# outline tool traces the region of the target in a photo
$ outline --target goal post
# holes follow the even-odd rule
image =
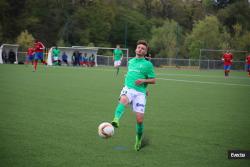
[[[15,56],[15,63],[18,63],[18,51],[19,45],[17,44],[2,44],[0,47],[0,64],[9,63],[9,54],[10,52],[14,52]]]
[[[221,59],[224,53],[228,51],[233,54],[234,58],[233,57],[233,62],[232,69],[239,70],[244,70],[245,66],[245,58],[248,52],[249,51],[241,50],[234,50],[216,49],[208,49],[202,48],[201,50],[200,48],[199,61],[199,69],[223,69],[223,63]]]
[[[66,53],[67,57],[68,63],[73,64],[72,59],[73,53],[77,51],[78,52],[82,54],[82,55],[86,54],[88,58],[89,57],[93,54],[95,57],[95,64],[96,62],[96,56],[98,49],[90,47],[56,47],[60,50],[60,54],[59,58],[61,61],[62,57],[61,59],[63,53]],[[48,52],[47,63],[49,65],[53,65],[53,61],[51,60],[53,60],[52,56],[53,58],[52,52],[55,47],[51,47]]]
[[[98,47],[97,62],[97,64],[102,65],[114,66],[113,65],[113,53],[114,49],[115,49],[117,48],[102,47]],[[129,49],[127,48],[119,48],[122,50],[123,54],[123,60],[121,65],[123,66],[127,66],[129,58]]]
[[[81,46],[72,46],[72,48],[81,48],[96,49],[97,51],[96,55],[95,56],[96,62],[96,66],[100,65],[109,66],[113,66],[113,51],[117,48],[107,47],[91,47],[85,46],[87,47]],[[123,53],[123,57],[122,66],[127,66],[127,65],[129,58],[129,49],[127,48],[119,48],[121,49]]]

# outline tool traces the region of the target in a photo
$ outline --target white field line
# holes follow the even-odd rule
[[[223,72],[221,76],[206,75],[201,75],[187,74],[171,74],[157,73],[158,76],[178,76],[191,77],[195,77],[210,78],[222,78],[224,74],[223,75]],[[249,80],[250,79],[246,77],[234,76],[230,76],[230,78],[237,79]]]
[[[234,86],[239,86],[250,87],[250,84],[243,84],[231,83],[215,82],[209,82],[189,80],[177,79],[160,78],[157,77],[156,79],[168,81],[183,82],[187,83],[191,83],[208,84],[217,85]],[[200,77],[204,77],[204,75],[197,75],[181,74],[170,74],[156,73],[156,76],[160,75],[171,76],[191,76]],[[90,68],[78,68],[82,70],[84,70],[82,69],[89,70],[104,71],[115,72],[115,70],[113,69],[104,69],[92,68],[88,67]],[[223,77],[213,76],[208,76],[211,77],[217,78],[221,78]],[[74,69],[77,67],[72,67],[72,69]],[[70,67],[66,67],[64,68],[68,68]],[[121,71],[121,73],[125,73],[123,72]],[[248,78],[247,78],[245,79],[250,79]],[[230,77],[231,79],[231,76]]]
[[[241,84],[231,83],[215,82],[209,82],[199,81],[191,80],[193,81],[189,80],[175,79],[160,78],[156,78],[156,79],[168,81],[183,82],[188,83],[192,83],[207,84],[218,85],[233,86],[243,86],[250,87],[250,85],[248,84]]]

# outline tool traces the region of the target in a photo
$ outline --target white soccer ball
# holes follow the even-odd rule
[[[105,122],[101,123],[98,127],[98,133],[100,137],[104,138],[108,138],[114,135],[114,128],[111,124],[107,122]]]

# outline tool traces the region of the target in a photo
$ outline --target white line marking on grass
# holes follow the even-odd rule
[[[196,81],[187,80],[177,79],[173,79],[161,78],[157,78],[155,79],[163,80],[179,82],[193,83],[206,84],[220,85],[233,86],[243,86],[250,87],[250,85],[248,84],[242,84],[230,83],[216,82],[212,82]],[[114,72],[115,70],[111,68],[110,69],[106,68],[108,69],[98,68],[78,68],[81,70],[88,70],[105,71]],[[199,75],[185,74],[170,74],[156,73],[156,75],[161,75],[182,76],[192,76],[203,77],[203,75]],[[121,73],[126,73],[126,71],[121,71]],[[72,69],[77,69],[76,67],[72,67]],[[64,68],[68,68],[70,67],[66,67]],[[213,76],[216,77],[218,76]],[[223,77],[218,77],[221,78]],[[212,77],[211,75],[210,77]],[[249,79],[248,77],[247,79]]]
[[[161,78],[157,78],[155,79],[170,81],[181,82],[192,83],[207,84],[219,85],[234,86],[245,86],[250,87],[250,85],[246,84],[242,84],[230,83],[216,82],[211,82],[197,81],[184,80],[176,79],[171,79]]]
[[[195,74],[197,75],[191,74],[169,74],[161,73],[157,73],[158,76],[177,76],[192,77],[197,77],[212,78],[222,78],[223,76],[224,75],[219,76],[209,75],[199,75]],[[230,76],[230,78],[237,79],[249,80],[249,79],[248,77],[236,76]]]

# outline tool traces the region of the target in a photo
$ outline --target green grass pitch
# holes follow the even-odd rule
[[[115,130],[115,135],[109,139],[102,139],[97,134],[97,127],[102,122],[112,120],[114,111],[118,101],[118,97],[121,90],[126,69],[122,67],[120,74],[116,77],[116,71],[110,67],[84,68],[62,67],[44,67],[40,65],[37,72],[32,72],[32,66],[18,65],[0,65],[0,166],[7,167],[42,167],[46,166],[75,167],[166,167],[229,167],[250,166],[250,160],[228,160],[227,155],[227,150],[250,150],[250,134],[249,130],[250,124],[250,79],[245,72],[232,71],[229,78],[224,78],[223,70],[211,71],[204,71],[156,69],[157,81],[156,85],[149,85],[149,94],[145,116],[145,126],[144,147],[138,152],[133,149],[135,138],[135,117],[128,107],[121,120],[119,129]]]

